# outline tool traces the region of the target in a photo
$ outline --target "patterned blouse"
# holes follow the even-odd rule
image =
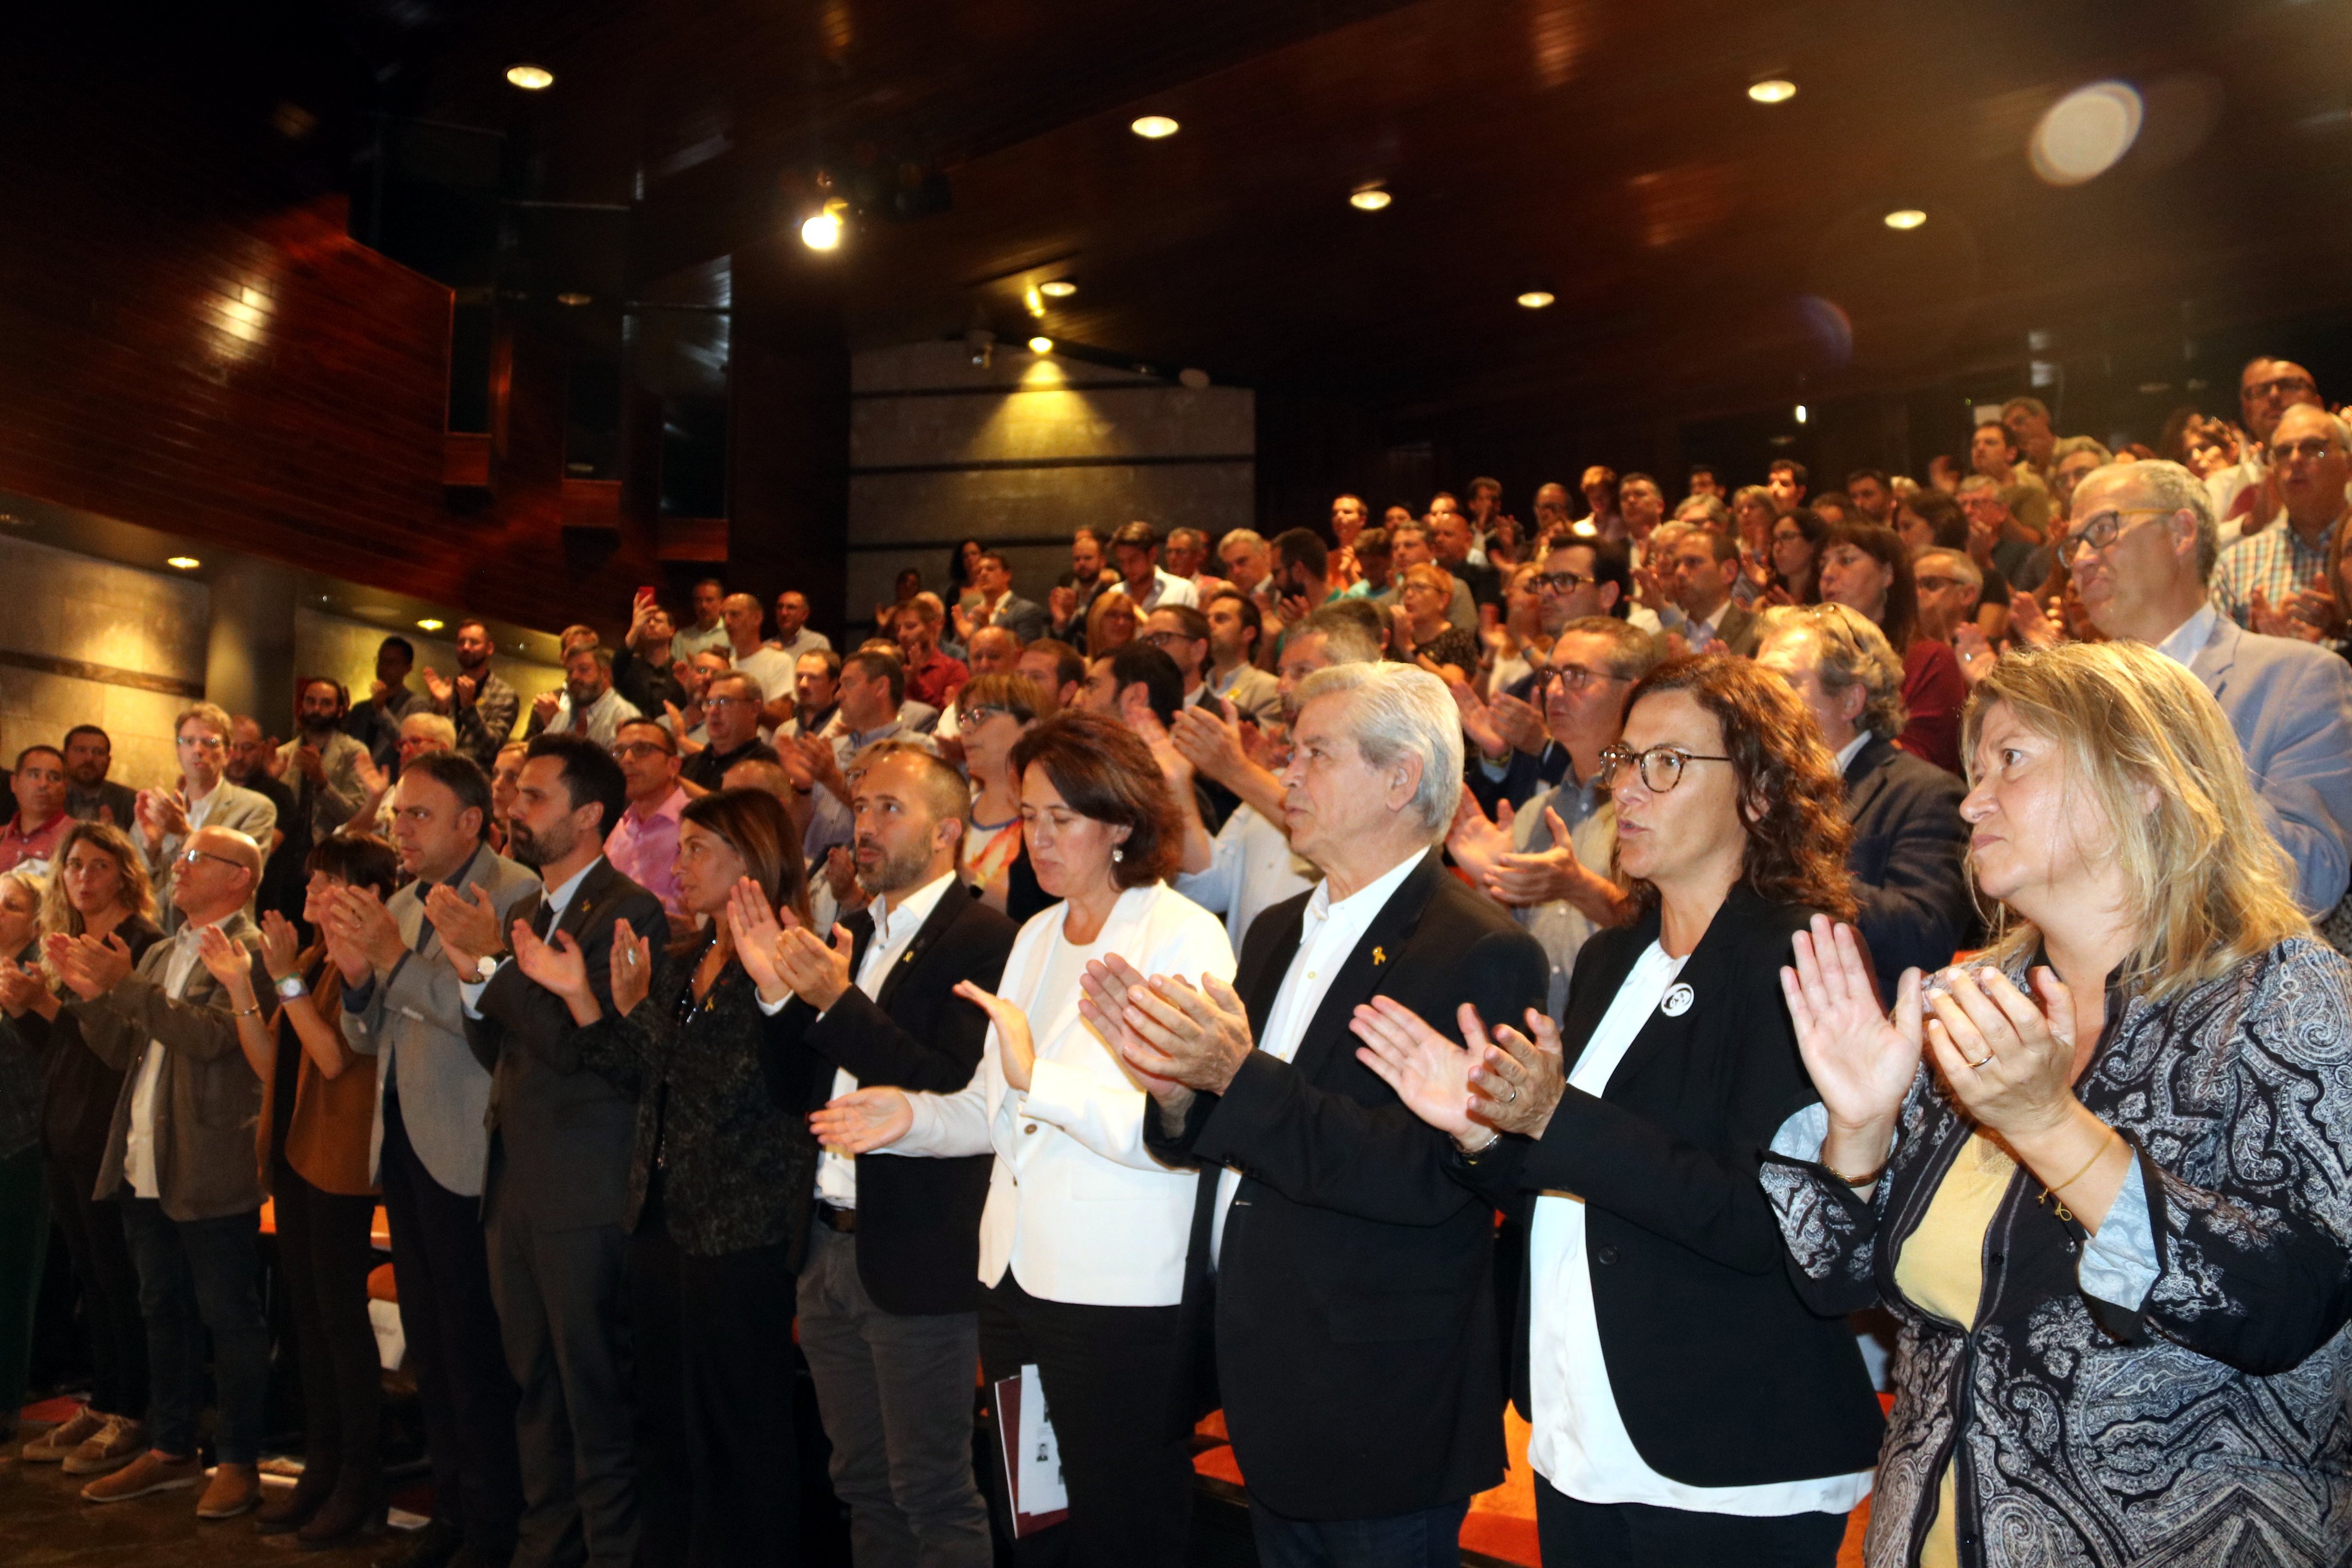
[[[1893,1410],[1864,1554],[1872,1568],[1911,1563],[1934,1522],[1938,1486],[1948,1461],[1955,1488],[1958,1562],[1973,1564],[2341,1563],[2352,1550],[2352,965],[2317,942],[2296,938],[2160,1004],[2110,992],[2109,1021],[2077,1095],[2137,1148],[2139,1163],[2096,1242],[2021,1168],[1985,1235],[1980,1304],[1972,1326],[1933,1315],[1897,1289],[1895,1261],[1976,1127],[1923,1070],[1906,1100],[1886,1173],[1866,1200],[1793,1150],[1802,1142],[1784,1136],[1761,1170],[1805,1295],[1817,1310],[1839,1313],[1885,1302],[1901,1321]],[[2110,1244],[2134,1231],[2151,1243],[2144,1268],[2115,1268]]]

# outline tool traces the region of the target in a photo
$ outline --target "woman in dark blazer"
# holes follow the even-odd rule
[[[1783,1262],[1779,1227],[1756,1175],[1766,1146],[1786,1118],[1818,1100],[1797,1049],[1777,977],[1791,938],[1815,911],[1851,911],[1840,777],[1810,715],[1785,683],[1745,659],[1717,655],[1668,662],[1633,689],[1621,743],[1602,755],[1618,816],[1619,859],[1640,911],[1632,925],[1595,934],[1579,954],[1561,1028],[1531,1011],[1528,1037],[1504,1027],[1498,1049],[1465,1019],[1465,1051],[1391,1003],[1358,1013],[1364,1059],[1464,1148],[1464,1178],[1501,1203],[1527,1205],[1528,1268],[1516,1337],[1515,1398],[1528,1417],[1544,1560],[1580,1567],[1720,1563],[1832,1564],[1850,1509],[1867,1493],[1883,1423],[1858,1348],[1843,1318],[1817,1316],[1801,1301]]]
[[[773,795],[740,788],[706,795],[682,812],[676,866],[682,905],[708,923],[656,955],[647,939],[620,927],[610,959],[614,1014],[604,1014],[588,984],[581,952],[566,934],[554,945],[517,931],[515,957],[528,977],[562,997],[582,1026],[582,1060],[636,1100],[638,1113],[625,1224],[631,1233],[629,1259],[639,1403],[651,1432],[652,1473],[640,1472],[644,1562],[733,1565],[796,1562],[799,1547],[791,1323],[818,1160],[817,1143],[803,1120],[776,1107],[761,1065],[765,1022],[755,985],[737,956],[726,906],[739,882],[750,879],[767,905],[808,921],[807,888],[797,833]]]

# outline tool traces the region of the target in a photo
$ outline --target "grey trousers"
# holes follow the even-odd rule
[[[799,1341],[813,1376],[824,1430],[833,1450],[829,1469],[835,1493],[850,1509],[854,1568],[991,1568],[992,1554],[988,1511],[973,1471],[972,1437],[978,1351],[977,1313],[897,1316],[874,1305],[857,1277],[856,1238],[812,1226],[807,1258],[797,1280]]]

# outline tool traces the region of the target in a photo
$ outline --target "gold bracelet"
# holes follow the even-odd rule
[[[2044,1189],[2046,1193],[2056,1194],[2090,1172],[2098,1162],[2105,1156],[2106,1149],[2120,1138],[2112,1128],[2108,1128],[2100,1147],[2084,1165],[2063,1181],[2051,1184]]]

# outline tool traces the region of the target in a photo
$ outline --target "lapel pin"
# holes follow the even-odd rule
[[[1677,1017],[1687,1012],[1695,1001],[1695,993],[1689,984],[1677,984],[1667,992],[1661,1004],[1661,1011],[1669,1017]]]
[[[1376,945],[1373,950],[1373,963],[1377,965],[1382,964],[1386,962],[1384,948]]]

